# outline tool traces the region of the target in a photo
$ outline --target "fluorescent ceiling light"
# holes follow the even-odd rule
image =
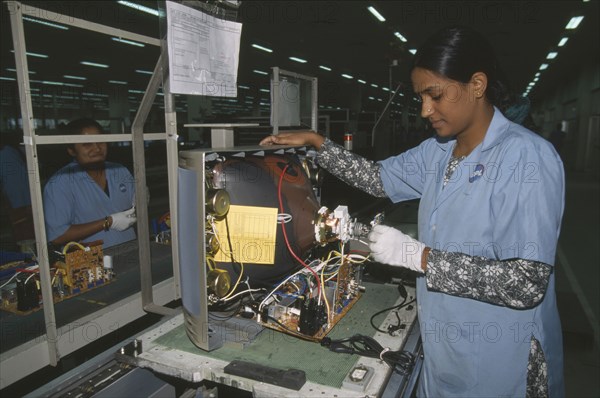
[[[327,71],[332,71],[332,69],[326,66],[320,65],[319,64],[319,68]]]
[[[82,95],[86,96],[97,97],[101,97],[106,98],[109,96],[106,94],[93,93],[87,92],[83,92]]]
[[[358,79],[357,81],[362,84],[366,84],[367,82],[361,79]]]
[[[241,85],[238,85],[238,88],[242,89],[246,89],[246,90],[250,89],[250,87]]]
[[[535,82],[539,81],[539,77],[535,77],[533,80],[533,82]]]
[[[378,98],[377,97],[377,101],[383,102],[382,101],[382,99]]]
[[[407,42],[407,39],[399,32],[394,32],[394,35],[398,38],[403,42]]]
[[[158,10],[128,1],[118,1],[117,3],[128,7],[133,8],[139,11],[145,12],[155,16],[159,16],[159,14]]]
[[[307,61],[307,60],[296,57],[292,57],[294,56],[288,58],[291,60],[299,63],[306,63]]]
[[[84,86],[80,84],[68,83],[64,83],[64,86],[71,87],[76,87],[81,88]]]
[[[558,44],[559,48],[560,47],[564,46],[567,42],[568,41],[568,37],[563,37]]]
[[[346,74],[341,74],[342,77],[349,79],[353,79],[353,76]]]
[[[260,70],[253,70],[253,72],[261,75],[268,75],[268,73]]]
[[[86,61],[81,61],[80,64],[84,65],[97,67],[102,68],[108,68],[109,66],[109,65],[97,63]]]
[[[547,55],[547,59],[553,59],[557,57],[558,53],[556,52],[549,52]]]
[[[371,87],[378,88],[379,86],[375,84],[371,84]]]
[[[537,73],[533,76],[535,77],[539,77],[541,74],[541,72],[535,72]]]
[[[76,80],[87,80],[87,78],[79,76],[67,75],[63,75],[64,78]]]
[[[136,69],[135,71],[136,73],[152,75],[154,73],[151,71]]]
[[[414,55],[415,53],[416,55],[417,50],[417,49],[412,48],[414,49],[409,49],[409,52]]]
[[[7,71],[15,72],[16,74],[16,69],[12,68],[6,68]],[[29,74],[36,74],[36,72],[34,71],[28,71]]]
[[[144,47],[146,46],[142,43],[137,42],[124,39],[116,37],[112,37],[112,40],[115,41],[122,43],[136,46],[140,47]]]
[[[374,7],[370,6],[367,8],[380,22],[384,22],[386,20]]]
[[[571,29],[569,30],[575,29],[578,27],[582,20],[583,20],[584,16],[575,16],[574,18],[573,16],[566,26],[566,29]]]
[[[260,89],[259,91],[268,93],[271,91],[268,89]]]
[[[37,53],[30,52],[26,52],[26,55],[34,57],[43,58],[48,58],[48,55]],[[12,53],[14,53],[14,50],[11,50]]]
[[[549,65],[545,63],[544,63],[540,66],[539,70],[543,70],[547,69]]]
[[[382,87],[383,90],[386,91],[390,91],[390,89],[386,87]]]
[[[6,77],[0,76],[0,80],[11,81],[16,81],[16,79],[11,77]]]
[[[144,94],[144,91],[141,90],[129,89],[128,92],[131,93]]]
[[[273,50],[259,45],[257,44],[252,44],[251,46],[255,48],[272,54]]]
[[[70,29],[66,26],[56,24],[42,20],[32,18],[27,16],[23,16],[22,18],[27,21],[36,23],[51,27],[53,27],[59,29],[66,30]]]
[[[57,85],[61,86],[65,84],[61,82],[49,81],[41,81],[42,84],[51,85]]]
[[[127,83],[128,82],[116,80],[109,80],[109,83],[115,84],[126,85]]]

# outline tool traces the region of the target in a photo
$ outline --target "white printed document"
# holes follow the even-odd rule
[[[170,91],[175,94],[181,94],[228,97],[237,97],[237,74],[239,59],[239,50],[242,24],[217,18],[197,10],[167,0],[166,5],[168,30],[167,35],[169,63]]]

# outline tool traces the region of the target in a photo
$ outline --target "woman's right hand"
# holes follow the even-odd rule
[[[324,137],[312,131],[298,131],[296,132],[283,132],[276,135],[271,135],[266,137],[260,141],[259,145],[285,145],[302,146],[309,145],[314,147],[318,150],[324,141]]]

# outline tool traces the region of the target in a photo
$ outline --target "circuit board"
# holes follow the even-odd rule
[[[105,268],[102,246],[102,241],[96,241],[85,245],[78,244],[70,250],[65,250],[62,257],[51,265],[50,269],[53,298],[55,303],[67,299],[112,282],[114,278],[114,274],[111,268]],[[41,309],[41,288],[39,267],[35,265],[26,267],[15,267],[15,272],[11,278],[2,283],[0,309],[20,315],[26,315]]]
[[[343,261],[339,267],[336,277],[326,282],[323,288],[327,303],[323,299],[320,304],[315,298],[307,299],[308,294],[302,290],[297,281],[292,280],[280,288],[279,301],[274,300],[266,306],[259,321],[263,326],[310,341],[319,341],[329,333],[333,328],[346,314],[361,297],[362,265],[353,263],[349,261]],[[301,292],[305,294],[293,294]]]

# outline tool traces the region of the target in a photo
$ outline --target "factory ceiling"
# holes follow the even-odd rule
[[[493,45],[514,91],[521,95],[539,71],[539,76],[529,94],[533,101],[546,95],[560,82],[572,79],[582,64],[599,61],[599,1],[564,0],[559,1],[244,1],[239,5],[237,21],[243,23],[238,84],[249,88],[238,90],[240,102],[246,94],[254,97],[269,87],[268,77],[252,71],[257,70],[269,71],[272,66],[320,78],[320,106],[349,107],[349,93],[359,90],[365,108],[382,109],[388,96],[382,87],[394,87],[401,81],[408,82],[412,52],[427,36],[443,26],[468,25],[484,33]],[[134,108],[148,82],[149,75],[143,72],[154,68],[160,49],[150,45],[139,47],[116,41],[108,36],[73,27],[67,30],[24,20],[27,51],[48,57],[27,56],[34,94],[46,95],[46,104],[69,104],[58,96],[69,97],[70,90],[80,99],[106,105],[106,92],[116,84],[108,81],[127,82],[128,96]],[[28,2],[23,5],[47,11],[35,11],[59,25],[67,18],[79,18],[160,39],[162,30],[159,17],[123,5],[116,1]],[[8,2],[2,3],[1,71],[2,113],[17,111],[14,53],[9,18],[11,8]],[[156,10],[165,6],[161,3],[136,1],[132,2]],[[584,16],[577,29],[566,29],[567,24],[576,16]],[[81,65],[82,60],[109,65],[105,68]],[[386,21],[379,20],[367,7],[374,7]],[[268,52],[255,48],[253,44],[273,50]],[[290,57],[302,58],[306,63],[294,62]],[[379,102],[367,101],[368,97],[384,99]],[[67,83],[59,86],[42,82]],[[539,70],[543,63],[548,65],[546,69]],[[567,38],[563,46],[558,43]],[[558,53],[549,60],[552,52]]]

